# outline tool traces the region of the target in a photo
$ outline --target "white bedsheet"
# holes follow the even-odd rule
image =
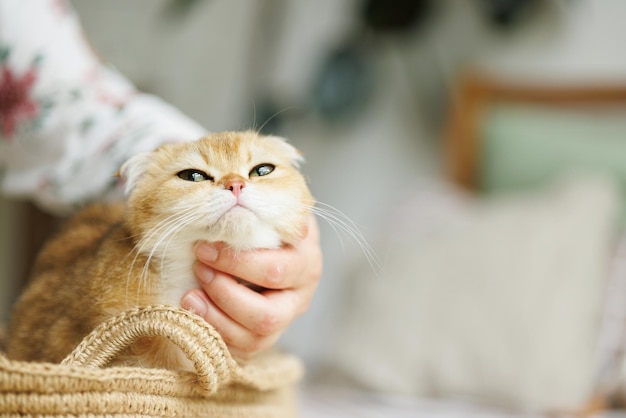
[[[417,399],[393,395],[375,394],[356,390],[314,387],[303,387],[300,392],[300,418],[307,418],[553,418],[558,415],[545,415],[525,413],[518,413],[480,406],[460,401],[441,401]],[[626,418],[626,411],[607,411],[588,417],[591,418]],[[567,418],[566,414],[557,416],[561,418]]]

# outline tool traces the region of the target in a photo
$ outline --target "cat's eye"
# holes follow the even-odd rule
[[[256,166],[250,171],[249,176],[252,177],[256,177],[265,176],[271,173],[275,168],[275,166],[271,164],[261,164]]]
[[[187,169],[177,173],[177,176],[182,179],[187,181],[198,182],[210,180],[213,181],[213,178],[204,172],[199,170],[191,169]]]

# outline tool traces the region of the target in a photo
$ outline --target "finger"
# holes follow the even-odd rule
[[[311,281],[299,288],[282,290],[266,290],[260,293],[250,289],[247,285],[243,285],[231,276],[217,272],[210,267],[198,262],[194,266],[194,271],[204,291],[215,304],[230,317],[252,332],[262,335],[268,335],[274,332],[283,331],[289,324],[294,319],[307,311],[309,307],[317,285],[317,281]]]
[[[297,316],[306,310],[309,300],[308,293],[313,293],[314,289],[307,291],[284,290],[280,291],[267,290],[259,293],[242,284],[230,275],[213,272],[213,277],[209,282],[201,278],[206,267],[198,262],[195,267],[196,275],[200,278],[204,291],[215,305],[230,318],[254,334],[265,336],[269,336],[275,333],[284,331],[293,320]]]
[[[274,345],[280,336],[280,333],[264,336],[258,335],[251,332],[240,324],[234,321],[210,300],[206,293],[199,289],[194,289],[186,294],[183,298],[182,307],[200,316],[217,330],[228,347],[234,358],[241,359],[249,359],[257,353]]]
[[[195,252],[198,260],[216,269],[268,289],[279,289],[296,288],[312,280],[317,281],[321,275],[322,256],[319,244],[319,229],[315,217],[311,214],[307,224],[303,229],[306,234],[302,240],[293,246],[286,246],[277,250],[255,250],[243,252],[236,252],[220,244],[201,242],[196,245]]]

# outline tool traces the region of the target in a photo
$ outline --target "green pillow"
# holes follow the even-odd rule
[[[526,106],[503,104],[489,108],[479,133],[481,147],[478,180],[479,189],[489,194],[499,194],[513,190],[533,188],[565,172],[603,172],[617,178],[624,197],[626,189],[626,109],[587,107],[566,109],[547,106]]]

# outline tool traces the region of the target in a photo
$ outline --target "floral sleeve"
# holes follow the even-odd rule
[[[205,134],[206,130],[171,106],[156,97],[137,92],[129,82],[112,68],[102,64],[92,52],[84,39],[78,18],[66,0],[0,0],[0,185],[4,194],[31,198],[48,210],[59,213],[67,212],[90,201],[108,199],[118,196],[120,188],[113,174],[126,159],[136,153],[152,150],[162,143],[193,140]]]

